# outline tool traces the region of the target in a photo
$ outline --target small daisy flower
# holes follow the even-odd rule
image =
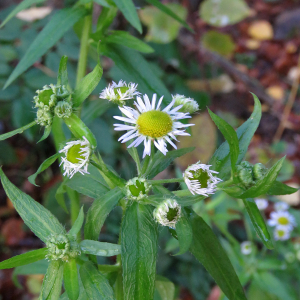
[[[182,105],[182,108],[179,110],[180,112],[189,113],[191,114],[199,110],[199,106],[197,102],[194,99],[186,97],[183,95],[176,94],[174,97],[172,94],[172,100],[175,100],[175,104],[173,105],[177,106]]]
[[[153,141],[157,149],[165,155],[168,151],[166,141],[176,149],[178,149],[171,139],[177,140],[175,135],[191,135],[185,132],[185,128],[195,124],[184,124],[176,121],[181,119],[190,118],[190,114],[178,112],[182,105],[172,108],[175,102],[174,100],[166,107],[162,110],[159,109],[162,102],[163,97],[160,98],[156,106],[156,100],[157,96],[155,93],[152,98],[152,104],[147,95],[143,96],[144,101],[139,97],[137,97],[137,102],[133,102],[137,106],[137,110],[127,106],[119,107],[120,111],[127,117],[114,116],[115,119],[123,121],[130,124],[114,124],[116,131],[129,131],[118,139],[123,143],[135,138],[137,138],[127,147],[129,148],[133,146],[136,147],[144,141],[144,149],[143,158],[147,155],[151,155],[151,142]]]
[[[274,231],[274,236],[275,240],[282,240],[282,241],[286,240],[290,238],[290,232],[291,232],[287,226],[282,226],[280,225],[276,227]]]
[[[128,199],[139,201],[147,197],[148,194],[152,187],[151,185],[147,183],[146,179],[144,178],[135,177],[135,178],[129,180],[126,185],[126,195]]]
[[[265,199],[255,199],[255,202],[259,210],[265,210],[268,206],[268,201]]]
[[[210,169],[211,165],[201,164],[200,161],[188,167],[183,174],[184,180],[188,188],[193,195],[197,194],[207,196],[215,193],[217,188],[217,183],[223,181],[214,175],[219,173]]]
[[[88,167],[89,159],[92,153],[90,144],[88,140],[83,136],[83,140],[79,140],[67,142],[65,147],[58,152],[65,154],[65,157],[62,157],[61,165],[63,165],[64,173],[63,175],[72,178],[75,173],[79,172],[84,175],[89,173],[87,172]]]
[[[117,104],[123,104],[122,102],[133,98],[136,96],[140,95],[140,92],[137,91],[137,84],[133,83],[126,84],[126,82],[122,80],[121,79],[118,83],[114,82],[111,84],[101,92],[100,97],[100,98],[109,100]]]
[[[276,203],[275,203],[274,207],[276,211],[287,211],[289,209],[289,205],[287,203],[283,202],[278,202]]]
[[[157,222],[164,226],[169,226],[169,227],[174,229],[176,224],[178,221],[181,215],[181,207],[175,200],[171,199],[167,199],[158,206],[156,208],[153,212],[153,215]]]
[[[248,255],[252,252],[253,248],[252,242],[248,241],[243,241],[245,242],[242,242],[240,246],[241,246],[241,250],[242,254],[247,255]]]
[[[271,226],[276,226],[285,227],[289,230],[292,230],[295,225],[296,227],[296,223],[295,219],[289,212],[285,211],[273,211],[270,215],[270,219],[268,220],[268,224]]]

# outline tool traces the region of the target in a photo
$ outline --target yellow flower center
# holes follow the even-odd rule
[[[125,86],[124,87],[120,87],[114,88],[114,92],[115,96],[117,96],[119,101],[120,98],[120,94],[118,93],[119,89],[122,95],[123,94],[127,92],[129,88]]]
[[[191,179],[198,180],[200,182],[201,186],[201,188],[207,188],[208,186],[208,181],[210,178],[207,171],[200,169],[196,171],[191,171],[192,175],[193,173],[193,178]]]
[[[138,118],[137,121],[137,125],[139,133],[145,136],[148,136],[152,138],[158,138],[162,137],[166,135],[170,132],[172,131],[173,123],[173,122],[169,114],[161,111],[156,110],[153,110],[142,113]]]
[[[278,223],[281,225],[288,225],[289,224],[289,220],[285,217],[279,217],[278,219]]]
[[[279,237],[283,237],[285,234],[286,233],[282,230],[277,230],[277,234]]]
[[[81,150],[82,146],[79,144],[75,145],[74,145],[68,150],[67,155],[67,160],[70,162],[75,164],[80,162],[80,159],[85,159],[85,157],[79,152],[83,151]]]

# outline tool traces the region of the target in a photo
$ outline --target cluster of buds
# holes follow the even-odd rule
[[[36,118],[37,123],[43,126],[47,127],[51,125],[54,115],[56,115],[60,118],[67,118],[71,115],[72,111],[72,106],[71,97],[70,93],[65,86],[58,86],[52,84],[48,85],[45,85],[42,90],[36,90],[37,95],[34,98],[35,107],[37,108],[37,120]]]
[[[199,110],[199,106],[197,102],[193,99],[185,96],[183,95],[176,94],[175,97],[173,94],[172,96],[172,100],[175,100],[174,106],[176,107],[177,106],[182,105],[181,109],[179,109],[179,112],[188,113],[192,114]]]
[[[126,185],[126,193],[127,199],[138,201],[142,200],[142,199],[146,198],[150,191],[152,187],[144,178],[143,178],[136,177],[129,180]]]
[[[70,238],[65,234],[59,234],[57,235],[51,235],[48,239],[46,243],[48,250],[46,257],[49,261],[52,260],[61,260],[65,262],[69,261],[69,259],[74,258],[81,254],[81,252],[79,246],[76,242],[77,241],[70,240]]]
[[[157,222],[164,226],[167,226],[174,229],[177,223],[181,216],[181,206],[173,199],[167,199],[164,201],[158,206],[156,208],[153,212],[154,217]]]

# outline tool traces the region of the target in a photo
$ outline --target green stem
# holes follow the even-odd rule
[[[71,221],[73,225],[78,216],[80,209],[80,200],[78,192],[77,192],[73,190],[68,187],[67,188],[67,193],[70,199],[71,217]]]
[[[230,178],[229,180],[219,183],[217,186],[219,189],[229,186],[234,183],[233,178]]]
[[[162,184],[166,183],[170,183],[183,182],[184,180],[184,178],[173,178],[171,179],[154,180],[148,180],[148,183],[154,185]]]

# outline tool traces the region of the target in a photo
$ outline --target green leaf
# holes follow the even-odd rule
[[[175,255],[179,255],[183,254],[188,251],[191,245],[193,238],[193,233],[191,224],[189,220],[187,212],[183,209],[182,210],[182,215],[179,220],[176,224],[176,231],[179,243],[180,251]]]
[[[222,247],[218,239],[215,235],[212,230],[205,222],[202,218],[194,214],[192,219],[193,235],[193,241],[190,250],[193,255],[199,260],[210,274],[215,280],[217,284],[228,298],[232,300],[246,300],[243,288],[241,285],[233,267],[225,251]]]
[[[79,213],[77,218],[72,227],[68,233],[68,235],[75,237],[76,237],[78,233],[79,233],[84,221],[84,215],[83,206],[82,206]]]
[[[230,153],[231,164],[231,168],[234,173],[235,169],[235,166],[238,159],[239,153],[239,141],[236,133],[234,129],[224,120],[215,114],[209,109],[208,110],[208,111],[212,119],[221,132],[225,138],[229,145]]]
[[[192,32],[194,32],[192,28],[186,23],[186,21],[181,18],[165,5],[163,4],[158,0],[146,0],[146,1],[154,6],[155,6],[162,11],[171,17],[176,20],[189,30]]]
[[[44,248],[36,250],[30,251],[26,253],[18,255],[4,261],[0,262],[0,270],[5,269],[14,268],[14,267],[26,265],[40,260],[44,259],[46,254],[47,254],[47,248]]]
[[[50,292],[47,298],[47,300],[57,300],[59,297],[61,293],[62,288],[63,276],[64,264],[62,264],[59,268],[57,274],[56,274],[54,283]]]
[[[123,45],[129,48],[131,48],[140,52],[146,53],[150,53],[154,52],[154,49],[139,39],[133,36],[127,32],[125,31],[112,31],[110,35],[105,38],[105,42],[108,43],[113,43]]]
[[[22,127],[7,133],[0,135],[0,141],[2,141],[15,135],[21,133],[26,130],[37,124],[36,121],[34,121]]]
[[[94,240],[98,240],[101,229],[107,216],[119,201],[124,195],[121,190],[117,187],[104,195],[95,200],[92,205],[88,211],[86,218],[86,223],[84,229],[84,235],[85,239]]]
[[[256,95],[252,94],[254,98],[255,103],[253,112],[247,121],[243,124],[236,130],[237,136],[239,140],[239,156],[237,162],[238,165],[242,160],[247,150],[251,140],[259,124],[261,117],[261,105],[259,100]],[[208,164],[212,165],[211,169],[219,172],[218,178],[225,179],[230,172],[230,166],[231,162],[230,157],[230,152],[229,145],[226,140],[215,152]]]
[[[43,136],[41,138],[37,143],[38,143],[44,140],[49,136],[51,132],[52,127],[51,125],[46,127],[45,126]]]
[[[40,166],[36,172],[32,175],[28,177],[29,182],[36,186],[38,186],[35,182],[37,175],[38,175],[52,165],[61,155],[61,153],[56,153],[44,161]]]
[[[19,63],[10,76],[5,84],[4,88],[8,87],[15,79],[25,71],[33,64],[53,46],[54,46],[59,39],[80,19],[86,14],[86,10],[81,7],[73,9],[71,8],[66,8],[59,11],[53,16],[49,22],[38,35],[34,41],[32,42],[27,51]]]
[[[151,163],[149,164],[147,169],[144,175],[145,176],[150,179],[154,177],[158,174],[164,170],[178,157],[180,157],[188,153],[193,151],[196,147],[191,147],[187,148],[184,148],[167,152],[167,153],[168,154],[164,155],[159,151],[156,152]]]
[[[63,85],[67,87],[68,87],[68,80],[67,65],[68,57],[63,55],[60,61],[58,73],[57,80],[57,85]]]
[[[285,158],[286,157],[283,157],[275,164],[268,171],[264,177],[256,182],[256,184],[250,188],[245,192],[241,195],[239,195],[239,198],[244,198],[242,199],[249,198],[254,198],[267,193],[270,188],[275,181],[277,177],[282,165]]]
[[[139,33],[142,33],[142,27],[134,4],[132,0],[113,0],[113,1],[123,14],[125,18],[129,21],[129,23],[139,31]]]
[[[147,206],[134,202],[127,208],[121,227],[121,236],[123,276],[124,300],[141,299],[153,299],[155,283],[156,264],[158,235],[158,229],[153,217],[153,209],[149,206]]]
[[[77,267],[75,259],[70,259],[69,261],[64,263],[63,280],[64,278],[64,287],[70,300],[77,300],[79,296],[79,289],[78,274]]]
[[[247,199],[243,199],[244,204],[256,232],[262,241],[265,246],[269,249],[273,249],[274,247],[272,243],[270,234],[263,218],[256,204],[253,199],[249,198]]]
[[[10,12],[10,13],[4,20],[1,24],[0,27],[0,29],[8,22],[17,14],[21,11],[26,9],[30,7],[31,5],[41,3],[46,1],[44,0],[24,0],[14,9]]]
[[[84,240],[80,242],[80,247],[83,253],[95,255],[100,256],[112,256],[117,255],[121,253],[121,246],[117,244],[105,243],[92,240]]]
[[[129,81],[137,83],[139,91],[145,94],[151,95],[156,92],[159,96],[165,96],[166,99],[171,99],[171,96],[164,84],[157,75],[152,71],[151,67],[141,54],[134,50],[118,45],[109,45],[104,53],[104,55],[108,56],[115,62],[116,66],[121,72],[122,75]],[[165,104],[168,101],[164,101]],[[147,72],[144,71],[147,70]]]
[[[298,188],[294,188],[287,185],[281,182],[277,181],[274,181],[269,190],[267,192],[268,195],[283,195],[292,194],[298,191]]]
[[[74,108],[80,106],[83,102],[93,91],[97,86],[100,81],[101,78],[103,73],[103,69],[97,64],[93,71],[86,75],[79,83],[74,92],[72,100]]]
[[[159,294],[161,298],[161,300],[174,300],[175,296],[175,285],[170,281],[166,278],[162,276],[158,275],[156,276],[155,287]]]
[[[107,280],[103,274],[97,270],[95,266],[90,262],[85,262],[80,268],[80,275],[81,279],[89,300],[113,300],[115,299],[113,291]]]
[[[60,234],[66,231],[53,214],[43,206],[34,200],[29,196],[20,190],[11,183],[0,168],[0,172],[1,180],[3,187],[7,195],[12,202],[15,208],[20,215],[26,225],[31,229],[33,233],[43,241],[46,242],[47,238],[50,234]]]
[[[66,205],[65,198],[64,194],[66,193],[66,185],[65,187],[64,182],[62,182],[56,191],[55,196],[56,199],[58,204],[63,208],[66,213],[69,213],[68,209]]]

